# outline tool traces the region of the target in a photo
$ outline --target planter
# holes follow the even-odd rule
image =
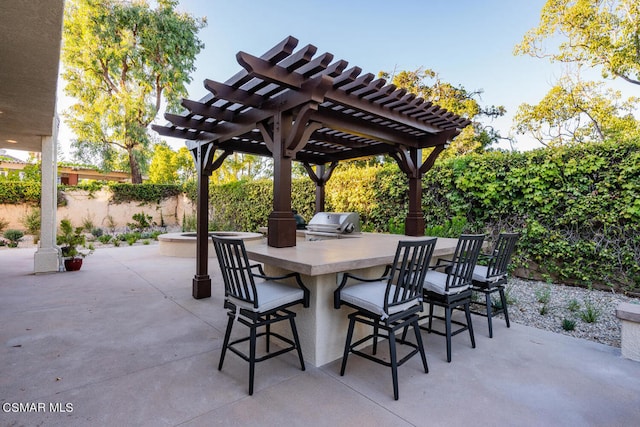
[[[83,260],[82,258],[69,258],[71,259],[66,259],[64,260],[65,270],[68,271],[76,271],[80,270],[81,266],[82,266]]]

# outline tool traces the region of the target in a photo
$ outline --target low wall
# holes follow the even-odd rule
[[[181,225],[184,213],[188,216],[195,214],[195,207],[185,195],[179,195],[167,198],[160,203],[148,203],[138,202],[114,203],[110,201],[112,193],[107,189],[92,192],[74,189],[68,190],[63,193],[67,202],[66,206],[57,207],[57,221],[68,218],[74,226],[81,226],[86,220],[90,220],[97,227],[105,228],[110,226],[110,217],[115,227],[120,228],[124,227],[129,223],[133,222],[133,215],[142,212],[153,217],[152,221],[160,225],[162,220],[166,226],[176,226]],[[25,230],[20,220],[35,207],[25,204],[14,205],[0,204],[0,218],[9,222],[8,228]]]

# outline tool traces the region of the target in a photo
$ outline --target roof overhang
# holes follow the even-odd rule
[[[64,7],[64,0],[37,0],[21,1],[1,0],[0,33],[0,148],[4,148],[28,151],[41,151],[42,136],[51,136],[56,107],[56,93],[60,56]]]

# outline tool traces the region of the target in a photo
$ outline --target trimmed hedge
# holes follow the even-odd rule
[[[603,286],[630,292],[640,292],[640,141],[621,144],[613,142],[536,150],[524,153],[498,151],[453,158],[439,162],[423,178],[423,207],[427,234],[453,238],[463,232],[486,233],[492,241],[502,231],[516,231],[522,234],[514,264],[521,275],[585,286]],[[362,168],[344,164],[335,171],[326,188],[326,211],[354,211],[360,213],[363,231],[402,232],[408,204],[406,193],[407,180],[395,164]],[[239,182],[211,188],[211,219],[216,229],[256,231],[258,227],[266,225],[272,202],[272,185],[270,180],[253,182]],[[308,221],[313,214],[315,188],[309,179],[293,180],[292,204]]]

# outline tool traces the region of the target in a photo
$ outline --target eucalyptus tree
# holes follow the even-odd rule
[[[640,85],[640,2],[636,0],[548,0],[542,9],[539,26],[528,31],[515,49],[515,54],[527,54],[537,57],[546,57],[556,61],[576,63],[593,67],[600,67],[604,77],[618,77],[632,84]]]
[[[206,25],[206,19],[198,19],[176,10],[177,0],[157,0],[153,10],[146,0],[69,0],[65,10],[62,57],[64,68],[65,92],[77,101],[65,113],[66,121],[77,137],[73,144],[80,159],[98,159],[103,169],[112,169],[122,154],[126,153],[133,184],[142,182],[141,161],[150,143],[148,128],[165,102],[169,111],[177,109],[180,99],[187,95],[186,84],[190,82],[190,74],[195,68],[195,58],[204,46],[197,36],[198,31]]]

